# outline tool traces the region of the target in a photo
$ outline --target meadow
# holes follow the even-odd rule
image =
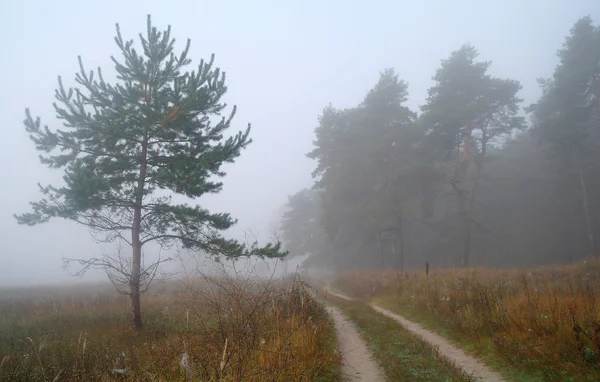
[[[333,325],[321,304],[312,299],[306,284],[298,278],[281,281],[221,276],[215,277],[200,276],[157,285],[142,297],[144,328],[136,331],[130,321],[128,297],[116,293],[110,284],[0,290],[0,381],[111,381],[115,380],[158,381],[185,381],[192,380],[215,381],[337,381],[341,375]]]
[[[471,353],[478,356],[513,380],[568,381],[600,381],[600,261],[587,260],[574,265],[518,270],[467,269],[455,270],[438,270],[402,273],[391,271],[357,271],[338,274],[332,282],[334,287],[348,294],[368,300],[417,322],[453,340]]]

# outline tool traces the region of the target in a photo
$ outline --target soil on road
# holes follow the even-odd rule
[[[333,319],[339,344],[338,348],[341,353],[342,361],[342,373],[344,381],[361,381],[378,382],[386,380],[385,376],[377,364],[373,359],[372,355],[365,341],[360,335],[355,325],[345,317],[338,308],[331,306],[326,306],[328,312]]]

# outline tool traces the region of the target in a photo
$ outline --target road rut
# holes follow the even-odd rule
[[[341,354],[341,364],[343,381],[353,382],[357,381],[374,382],[381,382],[386,381],[385,375],[375,360],[366,342],[361,336],[355,324],[351,321],[336,307],[325,304],[327,310],[334,323],[338,342],[338,349]]]

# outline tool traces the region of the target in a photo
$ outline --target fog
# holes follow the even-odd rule
[[[61,257],[83,257],[99,255],[100,247],[83,227],[58,219],[33,227],[17,225],[13,214],[29,211],[28,203],[41,198],[36,183],[61,185],[62,171],[49,169],[39,162],[38,154],[23,127],[24,111],[27,106],[52,128],[59,127],[52,105],[58,74],[71,86],[78,67],[77,56],[81,55],[88,70],[101,66],[110,82],[114,75],[110,55],[119,53],[113,39],[117,22],[125,38],[137,38],[137,33],[145,31],[146,15],[151,13],[153,22],[161,30],[170,25],[180,48],[188,37],[192,40],[190,55],[193,65],[215,53],[215,64],[227,72],[228,93],[225,98],[229,105],[238,105],[238,111],[231,130],[241,130],[252,122],[252,143],[233,164],[225,165],[224,191],[194,201],[214,212],[229,212],[240,221],[225,236],[243,239],[246,232],[253,232],[263,244],[270,240],[288,196],[312,184],[311,174],[316,164],[304,155],[311,150],[318,117],[329,102],[338,108],[350,107],[360,102],[385,68],[392,67],[409,85],[409,98],[406,105],[415,110],[425,102],[432,77],[442,60],[465,43],[473,44],[479,51],[481,60],[491,60],[490,74],[520,80],[525,105],[533,102],[541,95],[535,78],[551,76],[557,61],[556,53],[572,25],[580,16],[591,15],[595,22],[600,21],[600,6],[597,0],[562,1],[384,1],[362,2],[332,1],[275,2],[215,1],[180,1],[172,4],[162,1],[119,2],[107,0],[93,3],[70,1],[42,2],[3,2],[0,6],[0,32],[7,44],[0,74],[0,105],[3,137],[0,141],[0,171],[3,181],[0,208],[0,286],[72,282],[73,278],[61,268]],[[104,275],[96,271],[88,280],[103,279]]]

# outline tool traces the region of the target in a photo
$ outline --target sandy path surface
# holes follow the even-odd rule
[[[420,325],[388,310],[375,305],[371,304],[372,308],[384,315],[395,320],[406,329],[423,338],[423,340],[439,348],[440,353],[449,359],[468,373],[483,381],[498,382],[506,380],[500,374],[493,371],[480,361],[466,353],[452,344],[446,339],[431,331],[424,328]],[[328,290],[327,293],[349,300],[354,300],[347,296]]]
[[[331,306],[327,306],[328,312],[334,321],[336,331],[339,344],[339,350],[342,356],[342,373],[344,381],[362,381],[377,382],[386,380],[383,373],[377,364],[373,359],[372,355],[365,342],[361,337],[355,325],[345,317],[339,309]]]
[[[341,354],[342,380],[352,382],[356,381],[375,382],[381,382],[386,381],[385,375],[374,359],[370,350],[368,349],[366,341],[362,338],[356,326],[336,307],[326,304],[326,308],[329,314],[333,319],[338,341],[338,348]]]

